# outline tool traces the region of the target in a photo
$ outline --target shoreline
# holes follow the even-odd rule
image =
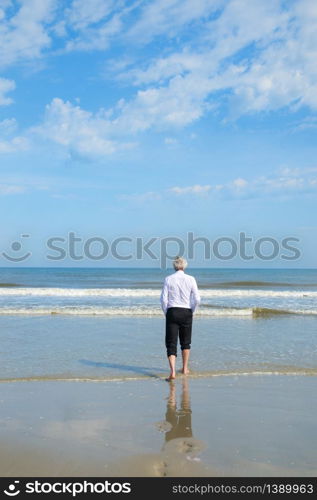
[[[163,379],[113,380],[113,384],[105,383],[62,381],[15,382],[2,384],[2,394],[0,402],[0,468],[2,476],[118,476],[180,477],[185,476],[315,476],[317,472],[317,453],[310,437],[316,433],[315,417],[317,404],[310,396],[316,390],[317,380],[315,376],[290,376],[270,377],[258,376],[197,377],[177,377],[176,382],[168,383]]]
[[[154,379],[160,381],[167,381],[168,373],[159,375],[153,374],[139,376],[113,376],[106,377],[84,376],[79,377],[75,376],[36,376],[9,378],[0,379],[0,384],[40,382],[93,383],[106,383],[123,382],[144,381]],[[296,377],[300,376],[305,377],[313,377],[317,376],[317,369],[313,368],[297,367],[292,368],[280,366],[274,369],[246,370],[220,370],[213,372],[191,373],[185,376],[187,379],[205,379],[223,377],[240,377],[283,376]],[[183,380],[185,375],[177,374],[176,380]]]

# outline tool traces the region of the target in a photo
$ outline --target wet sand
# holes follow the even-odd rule
[[[210,378],[178,377],[173,384],[160,379],[83,382],[50,381],[1,383],[0,410],[0,476],[106,476],[110,477],[159,476],[316,476],[317,470],[316,422],[317,402],[313,396],[316,392],[317,376],[299,375],[266,375],[244,376]]]

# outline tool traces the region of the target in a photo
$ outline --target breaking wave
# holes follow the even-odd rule
[[[124,316],[122,317],[137,316],[150,317],[155,316],[162,317],[162,312],[159,307],[143,306],[111,306],[107,307],[97,306],[52,306],[44,307],[40,306],[18,307],[0,307],[0,315],[67,315],[90,316]],[[246,317],[255,318],[286,315],[317,315],[317,309],[311,310],[300,309],[296,310],[278,309],[255,307],[243,308],[231,307],[201,306],[195,314],[198,317]]]
[[[8,287],[0,286],[0,296],[21,296],[44,297],[72,297],[76,298],[85,297],[101,297],[118,298],[125,297],[129,298],[138,297],[142,298],[149,297],[155,298],[160,296],[160,290],[155,289],[111,288],[57,288],[17,287],[13,286]],[[300,298],[304,297],[317,299],[317,291],[307,290],[288,290],[236,289],[218,289],[203,289],[200,291],[202,298],[229,297],[246,297],[250,298],[255,297],[264,297],[296,298]]]

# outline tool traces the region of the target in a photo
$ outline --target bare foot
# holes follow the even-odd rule
[[[188,369],[184,370],[186,369],[182,369],[181,373],[184,375],[188,375],[190,373]]]
[[[171,374],[167,379],[166,377],[166,381],[170,381],[168,382],[175,380],[175,378],[176,378],[174,374]]]

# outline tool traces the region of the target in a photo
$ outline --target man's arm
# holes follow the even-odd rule
[[[162,309],[165,315],[166,315],[168,302],[168,290],[167,283],[167,279],[166,277],[164,283],[163,288],[161,294],[160,300]]]
[[[191,293],[191,308],[194,313],[201,300],[199,292],[195,278],[193,278],[192,288]]]

